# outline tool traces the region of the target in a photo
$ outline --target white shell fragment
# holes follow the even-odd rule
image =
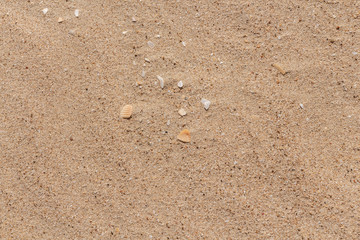
[[[146,62],[150,63],[150,59],[148,58],[144,58],[145,62]]]
[[[48,8],[44,8],[42,11],[44,15],[45,14],[48,12]]]
[[[210,106],[211,102],[208,100],[203,98],[202,97],[201,102],[204,106],[205,110],[208,110]]]
[[[180,89],[181,88],[183,87],[183,82],[181,81],[179,81],[177,85]]]
[[[153,42],[149,41],[147,43],[150,48],[154,48],[155,46],[155,44]]]
[[[187,114],[185,110],[182,108],[178,111],[179,115],[184,116]]]
[[[136,22],[136,18],[134,17],[132,17],[132,22]]]
[[[164,86],[164,80],[161,76],[157,76],[157,80],[158,79],[160,83],[160,86],[163,90]]]
[[[74,15],[77,17],[79,17],[79,10],[77,9],[74,11]]]
[[[301,109],[304,109],[304,106],[301,102],[299,105]]]
[[[142,76],[144,78],[146,74],[144,70],[142,70],[141,74],[141,78]]]

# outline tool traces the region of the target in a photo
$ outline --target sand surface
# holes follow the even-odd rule
[[[0,239],[360,239],[360,127],[360,67],[360,1],[310,0],[238,1],[234,0],[204,1],[183,0],[179,1],[44,0],[2,1],[0,5]],[[190,129],[191,143],[183,143],[175,139],[182,129]],[[121,108],[127,104],[134,106],[131,119],[120,119]],[[210,108],[206,111],[201,102],[202,98],[211,100]],[[161,76],[165,83],[162,90],[156,76]],[[273,66],[278,63],[284,70],[285,75]],[[186,111],[185,117],[178,114],[181,107]],[[180,79],[184,85],[182,89],[176,87]],[[79,16],[75,17],[74,10],[79,8]],[[41,11],[48,8],[46,15]]]

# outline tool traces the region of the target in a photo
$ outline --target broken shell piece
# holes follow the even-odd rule
[[[74,15],[77,17],[79,17],[79,10],[77,9],[74,11]]]
[[[182,108],[178,111],[179,115],[184,116],[187,114],[185,110]]]
[[[275,63],[271,65],[278,70],[282,75],[285,75],[287,72],[283,69],[284,68],[277,63]]]
[[[48,12],[48,8],[44,8],[42,11],[44,15],[45,14]]]
[[[183,87],[183,82],[181,81],[179,81],[177,85],[180,89],[181,88]]]
[[[61,23],[65,20],[61,17],[59,17],[57,21],[59,23]]]
[[[122,119],[123,118],[126,119],[130,118],[132,114],[133,108],[131,105],[125,105],[121,111],[120,115]]]
[[[181,131],[177,137],[178,140],[185,143],[189,143],[191,140],[190,131],[187,129],[185,129]]]
[[[204,106],[205,110],[208,110],[210,106],[211,102],[208,100],[203,98],[202,97],[201,102]]]
[[[164,80],[161,76],[157,76],[157,80],[158,79],[160,83],[160,86],[163,90],[164,86]]]
[[[155,44],[153,43],[154,42],[148,41],[148,43],[147,43],[150,48],[154,48],[155,46]]]
[[[144,58],[145,62],[146,62],[150,63],[150,59],[148,58]]]

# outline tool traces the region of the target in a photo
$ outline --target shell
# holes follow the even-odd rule
[[[164,80],[161,76],[157,76],[157,80],[158,79],[160,83],[160,86],[163,90],[164,86]]]
[[[131,117],[133,109],[134,108],[130,105],[125,105],[121,111],[120,114],[121,118],[127,119]]]
[[[185,110],[182,108],[178,111],[179,115],[184,116],[187,114]]]
[[[190,131],[187,129],[182,130],[179,134],[178,133],[177,139],[182,142],[187,143],[189,143],[191,140]]]
[[[179,81],[177,85],[179,88],[183,88],[183,82],[181,81]]]
[[[285,75],[287,73],[280,64],[276,63],[272,64],[272,66],[278,70],[282,75]]]
[[[203,105],[206,111],[207,110],[208,110],[210,106],[211,102],[208,100],[203,98],[202,97],[201,102]]]

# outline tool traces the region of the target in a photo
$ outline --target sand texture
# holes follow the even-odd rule
[[[213,1],[187,0],[172,1],[160,0],[58,0],[0,0],[0,239],[288,239],[360,239],[360,66],[360,1],[316,0],[276,0],[272,1],[226,0]],[[131,115],[123,119],[119,114],[125,105],[131,105]],[[184,128],[191,142],[181,142],[176,138]],[[206,111],[202,99],[210,100]],[[187,114],[179,114],[181,108]]]

